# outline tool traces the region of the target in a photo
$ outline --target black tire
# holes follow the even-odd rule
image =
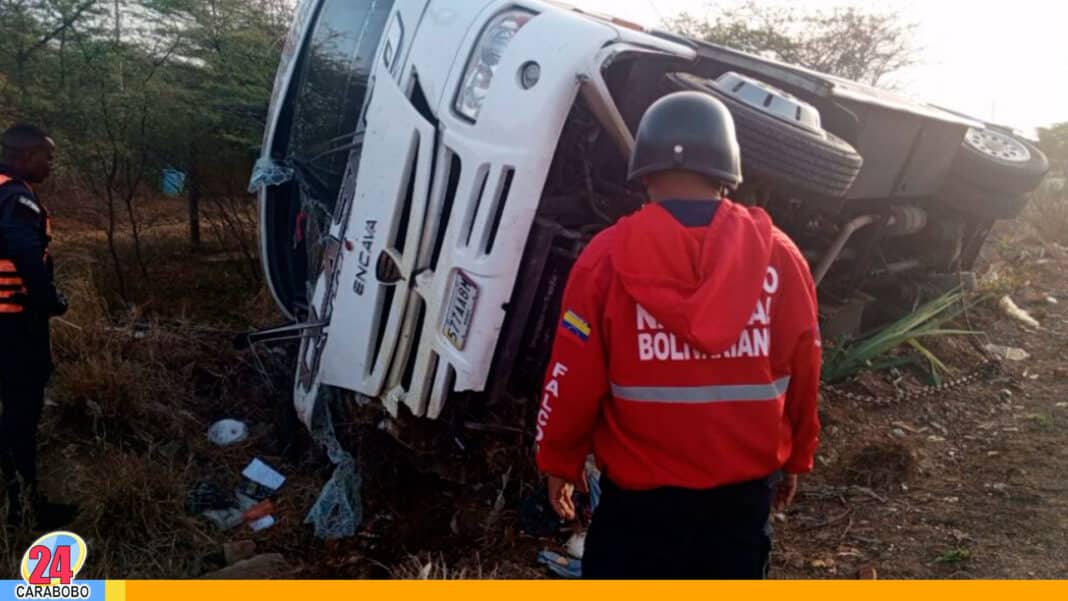
[[[1026,193],[1020,193],[1000,192],[971,183],[960,178],[951,176],[940,195],[941,200],[946,206],[950,207],[963,214],[991,220],[1004,220],[1016,218],[1024,209],[1030,200],[1030,195]]]
[[[1048,160],[1040,150],[1031,143],[1002,131],[991,129],[992,133],[1010,138],[1028,150],[1030,155],[1026,161],[1016,162],[1005,160],[978,150],[965,139],[961,145],[953,164],[950,177],[997,196],[1017,197],[1028,194],[1037,188],[1049,169]]]
[[[791,188],[824,197],[837,198],[844,196],[853,184],[863,164],[863,159],[847,142],[827,132],[825,138],[813,132],[783,121],[723,93],[703,79],[683,74],[672,74],[668,78],[673,88],[700,91],[713,95],[727,106],[734,118],[739,144],[741,148],[743,173],[748,177],[752,175],[767,178]]]

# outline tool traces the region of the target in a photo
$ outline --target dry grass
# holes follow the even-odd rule
[[[39,438],[43,489],[52,496],[77,502],[82,510],[72,529],[85,537],[91,551],[84,576],[120,578],[186,578],[220,566],[212,559],[229,536],[248,536],[246,529],[222,534],[207,522],[185,512],[186,491],[199,481],[211,480],[230,487],[237,483],[240,470],[255,455],[271,459],[274,392],[284,394],[285,387],[264,378],[265,371],[285,381],[284,358],[262,358],[237,353],[230,342],[234,333],[259,321],[270,324],[274,319],[267,297],[253,279],[241,276],[233,262],[212,260],[227,251],[216,247],[199,256],[189,254],[181,229],[158,228],[146,244],[146,255],[152,258],[153,283],[137,282],[138,304],[119,303],[100,236],[92,230],[59,220],[56,249],[59,285],[71,300],[71,312],[53,323],[53,352],[57,368],[46,396],[49,401]],[[209,443],[204,435],[210,422],[225,417],[241,419],[253,426],[254,436],[244,444],[220,450]],[[12,575],[33,534],[0,531],[0,568]],[[283,501],[284,520],[264,538],[288,537],[302,529],[300,517]],[[303,493],[299,502],[302,511],[311,503]]]
[[[514,507],[525,488],[520,474],[481,466],[496,475],[492,481],[456,486],[413,469],[410,452],[377,445],[374,425],[381,416],[339,422],[340,432],[367,434],[345,442],[357,453],[364,471],[366,526],[361,536],[331,544],[315,539],[304,518],[332,470],[305,437],[298,438],[297,453],[283,453],[274,427],[277,403],[289,403],[292,350],[241,354],[232,349],[232,334],[248,327],[278,323],[271,299],[254,279],[244,274],[244,258],[218,245],[198,253],[189,253],[179,221],[153,228],[144,249],[151,262],[151,281],[130,278],[130,303],[118,298],[110,261],[98,232],[61,221],[57,222],[59,282],[71,301],[71,311],[52,326],[56,368],[39,440],[43,487],[49,495],[81,504],[81,515],[70,528],[88,540],[89,556],[83,578],[190,578],[222,567],[221,544],[233,540],[255,540],[257,553],[281,553],[300,575],[318,577],[532,578],[544,575],[533,563],[535,542],[516,540]],[[241,469],[256,456],[282,470],[289,480],[275,501],[275,527],[253,534],[246,526],[222,533],[204,519],[186,513],[186,492],[206,481],[228,490],[238,484]],[[248,441],[219,449],[204,436],[210,424],[220,418],[241,419],[251,427]],[[12,574],[33,535],[0,532],[0,569]],[[517,451],[510,443],[495,456],[492,448],[483,449],[488,463],[510,466]],[[457,460],[447,452],[442,461]],[[521,557],[517,564],[503,557]]]
[[[1063,245],[1068,245],[1068,188],[1057,191],[1044,187],[1036,191],[1022,218],[1040,237],[1045,243],[1057,243]]]
[[[388,570],[392,578],[402,580],[457,580],[508,579],[544,579],[544,571],[531,566],[507,561],[495,563],[487,563],[477,554],[457,561],[450,564],[442,554],[422,554],[411,556]]]
[[[477,558],[468,566],[450,567],[442,555],[427,554],[423,556],[412,556],[390,570],[392,578],[403,580],[457,580],[494,578],[496,574],[496,567],[487,573]]]
[[[254,423],[263,420],[255,412],[270,414],[271,402],[255,407],[255,396],[260,389],[254,375],[237,373],[250,367],[228,346],[228,333],[191,324],[141,320],[113,321],[88,304],[74,304],[68,325],[53,326],[57,369],[48,396],[54,406],[46,414],[40,438],[44,486],[51,494],[79,502],[82,512],[74,526],[92,549],[87,575],[118,577],[192,577],[202,572],[201,558],[217,549],[220,537],[209,524],[185,513],[186,489],[206,474],[221,476],[224,484],[235,485],[240,468],[260,451],[248,445],[224,450],[212,447],[205,438],[206,427],[220,414],[219,405],[229,404],[238,417]],[[83,298],[93,298],[86,279],[67,283]],[[1,557],[6,565],[14,559],[8,551]],[[248,384],[240,399],[235,387]],[[28,542],[17,541],[16,550]]]
[[[1011,295],[1027,289],[1035,277],[1035,267],[1040,264],[1068,256],[1068,190],[1053,191],[1047,188],[1041,188],[1033,194],[1032,200],[1017,219],[997,223],[982,252],[985,268],[980,281],[980,290],[995,297],[1007,294]]]
[[[198,376],[230,362],[235,354],[226,343],[226,332],[182,322],[167,323],[130,314],[120,321],[109,317],[91,278],[65,278],[62,284],[71,297],[72,309],[63,320],[54,322],[54,352],[57,368],[50,397],[61,406],[66,425],[114,442],[137,443],[142,449],[159,440],[183,439],[200,426],[191,408],[196,407]]]
[[[90,575],[132,578],[191,577],[200,572],[197,559],[215,549],[217,545],[209,526],[186,514],[184,507],[185,492],[189,470],[179,465],[169,465],[154,453],[141,454],[117,451],[102,444],[97,444],[86,451],[94,454],[68,472],[68,483],[79,491],[82,512],[77,524],[91,551]]]

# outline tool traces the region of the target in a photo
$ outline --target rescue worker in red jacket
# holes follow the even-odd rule
[[[8,129],[0,137],[0,399],[4,407],[0,420],[0,457],[8,504],[6,524],[17,527],[29,521],[38,529],[54,529],[69,523],[77,512],[74,506],[48,502],[39,492],[36,455],[36,435],[44,400],[44,389],[52,370],[49,317],[62,315],[67,309],[67,301],[54,285],[52,260],[47,252],[51,234],[49,214],[31,187],[49,177],[55,144],[46,133],[31,125],[19,124]]]
[[[783,511],[796,493],[798,476],[811,470],[819,432],[817,402],[821,352],[815,288],[805,258],[762,209],[742,207],[723,196],[742,182],[739,151],[732,118],[722,102],[698,92],[679,92],[654,102],[640,122],[629,175],[643,183],[651,203],[596,236],[577,260],[567,284],[538,416],[537,463],[548,477],[550,502],[563,519],[575,519],[574,488],[586,489],[584,463],[591,452],[602,471],[602,493],[587,534],[582,569],[584,578],[748,579],[765,577],[771,544],[769,514],[773,506]]]

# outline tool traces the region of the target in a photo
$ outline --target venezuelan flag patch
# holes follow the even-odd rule
[[[562,319],[561,326],[584,342],[588,340],[591,330],[590,324],[572,310],[567,310],[564,314]]]

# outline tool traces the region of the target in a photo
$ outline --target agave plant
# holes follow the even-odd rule
[[[825,383],[836,383],[848,378],[865,369],[884,369],[917,362],[915,357],[885,357],[888,353],[901,346],[907,344],[929,362],[935,372],[948,370],[943,362],[921,343],[924,338],[954,335],[972,335],[978,332],[942,327],[963,312],[965,307],[962,291],[956,289],[917,307],[912,313],[876,332],[858,340],[830,345],[825,349],[822,378]]]

